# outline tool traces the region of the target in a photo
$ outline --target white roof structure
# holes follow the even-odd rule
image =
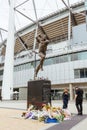
[[[42,18],[59,10],[65,7],[65,6],[62,0],[42,0],[44,1],[38,0],[15,0],[15,24],[16,30],[18,30],[26,26],[27,25],[28,25],[34,21],[38,21],[37,20]],[[8,25],[9,13],[9,8],[10,0],[0,0],[0,6],[1,4],[0,11],[0,42],[1,42],[6,38],[7,38]],[[83,1],[85,0],[64,0],[64,1],[68,6],[68,3],[71,7],[71,4],[75,4],[74,3]]]

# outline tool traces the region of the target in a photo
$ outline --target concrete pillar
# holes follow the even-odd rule
[[[14,24],[15,20],[14,11],[14,1],[16,0],[10,0],[9,3],[9,18],[8,33],[6,48],[5,59],[4,70],[3,77],[2,92],[2,100],[10,100],[11,98],[11,94],[13,91],[13,73],[14,59]]]
[[[73,88],[72,84],[69,84],[69,88],[70,94],[70,101],[74,100],[73,99]]]
[[[69,48],[70,44],[71,32],[71,15],[69,11],[68,25],[68,44],[67,44]]]

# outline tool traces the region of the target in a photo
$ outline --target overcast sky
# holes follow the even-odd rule
[[[34,0],[35,2],[35,3],[37,14],[38,19],[45,16],[58,10],[65,7],[65,6],[62,2],[61,0]],[[9,10],[9,6],[8,1],[10,0],[0,0],[0,28],[4,28],[4,29],[8,30],[8,26]],[[28,2],[27,2],[21,6],[16,9],[22,12],[26,15],[34,20],[36,20],[35,15],[34,9],[33,7],[32,0],[28,0]],[[16,12],[15,13],[15,25],[17,29],[17,30],[25,26],[26,25],[27,25],[32,21],[30,21],[21,15]],[[16,6],[26,1],[27,0],[15,0],[15,6]],[[81,1],[85,1],[83,0],[69,0],[70,4],[71,4]],[[7,33],[2,31],[1,30],[2,34],[2,37],[6,37],[7,35]],[[67,3],[67,0],[64,1]],[[0,40],[1,42],[1,37]]]

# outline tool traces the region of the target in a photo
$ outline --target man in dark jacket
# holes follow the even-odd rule
[[[76,106],[78,113],[78,115],[82,115],[83,107],[82,108],[83,98],[83,90],[80,88],[76,87],[75,94],[75,100]]]

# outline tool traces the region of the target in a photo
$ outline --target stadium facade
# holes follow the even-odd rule
[[[84,2],[80,2],[75,4],[71,6],[71,10],[70,10],[66,8],[62,9],[59,11],[41,19],[38,21],[42,24],[41,25],[45,31],[50,40],[50,42],[47,49],[47,53],[46,58],[44,64],[44,68],[43,66],[44,71],[39,71],[38,75],[38,79],[47,79],[51,80],[51,84],[52,84],[51,88],[52,94],[52,99],[61,99],[62,93],[64,88],[68,88],[68,89],[70,93],[70,100],[73,100],[74,98],[75,87],[77,86],[81,87],[84,91],[84,99],[87,99],[87,35],[86,10]],[[27,99],[27,82],[34,79],[34,72],[35,68],[39,61],[39,59],[38,55],[33,52],[32,53],[33,47],[37,52],[38,50],[38,43],[34,44],[36,29],[36,24],[34,23],[18,31],[17,33],[22,39],[26,44],[27,48],[27,51],[25,48],[19,40],[17,36],[18,35],[15,35],[16,43],[15,41],[14,56],[14,72],[13,87],[14,95],[17,95],[17,99],[22,100]],[[5,40],[2,44],[1,48],[0,65],[0,96],[2,92],[2,87],[4,68],[5,58],[6,42]],[[42,32],[41,31],[38,27],[38,34]]]

